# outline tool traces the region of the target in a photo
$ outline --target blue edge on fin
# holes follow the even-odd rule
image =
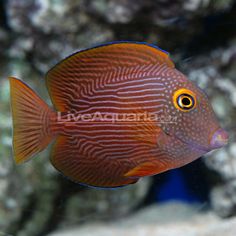
[[[74,55],[75,54],[93,49],[106,46],[114,44],[130,43],[137,44],[146,45],[153,48],[157,49],[163,52],[169,56],[169,52],[166,51],[153,44],[148,43],[144,42],[132,41],[128,41],[128,40],[126,41],[115,41],[109,42],[102,44],[97,45],[87,48],[77,51],[75,51],[75,52],[71,54],[67,57],[63,59],[62,60],[62,61]]]
[[[104,190],[115,190],[126,187],[127,186],[129,185],[125,185],[113,187],[103,187],[95,186],[79,182],[80,181],[75,181],[68,177],[63,174],[64,173],[58,172],[66,179],[67,179],[72,182],[76,184],[78,184],[84,187],[88,187],[93,189]]]
[[[122,40],[120,41],[114,41],[98,45],[96,45],[86,49],[82,49],[82,50],[78,52],[86,51],[90,49],[101,47],[114,44],[129,43],[137,44],[146,45],[152,47],[161,51],[168,55],[169,55],[169,52],[166,51],[153,44],[145,42],[132,41],[131,39],[131,41],[127,40]]]

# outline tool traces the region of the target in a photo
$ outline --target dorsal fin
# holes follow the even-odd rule
[[[120,76],[129,75],[130,73],[140,73],[150,68],[150,65],[160,66],[164,66],[172,68],[175,66],[170,59],[168,53],[155,46],[144,43],[128,42],[116,42],[95,47],[77,52],[66,58],[53,67],[46,75],[46,80],[48,89],[53,103],[56,109],[62,111],[67,111],[72,109],[75,102],[79,100],[81,89],[86,90],[89,83],[93,88],[96,79],[96,85],[106,84],[107,80],[116,79]],[[136,68],[131,72],[130,67]]]

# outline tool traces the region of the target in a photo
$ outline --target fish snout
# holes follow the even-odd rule
[[[226,145],[228,142],[229,135],[228,134],[224,129],[221,128],[217,130],[212,136],[210,143],[211,148],[214,149],[220,148]]]

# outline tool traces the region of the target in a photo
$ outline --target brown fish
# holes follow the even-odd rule
[[[208,99],[204,92],[185,77],[182,73],[175,69],[173,63],[166,52],[155,46],[144,43],[116,42],[81,51],[76,53],[61,61],[46,74],[46,84],[55,109],[50,108],[34,91],[18,79],[10,77],[11,98],[14,131],[13,142],[15,163],[23,163],[47,147],[50,142],[54,141],[50,159],[53,166],[67,177],[73,181],[91,186],[106,187],[116,187],[136,183],[140,177],[154,175],[186,164],[192,161],[213,149],[222,147],[227,143],[228,135],[219,125]]]

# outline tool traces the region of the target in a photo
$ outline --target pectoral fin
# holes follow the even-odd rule
[[[153,162],[149,161],[151,162],[145,162],[137,166],[129,171],[125,174],[125,177],[140,177],[156,175],[157,174],[163,172],[168,169],[166,164],[162,163],[164,162],[159,162],[157,161]]]

